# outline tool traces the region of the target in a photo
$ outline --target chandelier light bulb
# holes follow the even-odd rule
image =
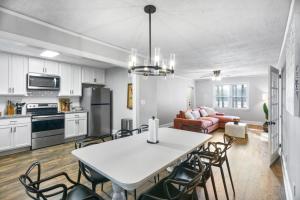
[[[170,69],[173,70],[174,70],[175,66],[175,54],[170,54]]]
[[[157,67],[159,65],[160,59],[160,48],[155,48],[155,50],[154,63]]]

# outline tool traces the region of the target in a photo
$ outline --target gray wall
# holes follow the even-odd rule
[[[166,124],[173,122],[174,118],[175,118],[177,113],[181,110],[186,110],[187,108],[188,102],[189,90],[191,87],[194,91],[194,81],[177,77],[173,78],[169,78],[166,80],[163,78],[158,79],[157,86],[157,94],[158,118],[160,119],[160,123],[161,125]]]
[[[289,113],[286,108],[285,104],[289,104],[291,102],[285,102],[285,94],[283,91],[283,108],[282,112],[283,116],[282,133],[282,159],[285,167],[286,179],[286,184],[290,186],[290,194],[292,198],[296,200],[300,199],[300,157],[299,153],[300,145],[300,117],[295,116]],[[290,23],[287,27],[287,34],[284,41],[283,46],[283,52],[278,63],[282,63],[277,67],[281,68],[284,67],[286,62],[286,71],[289,70],[297,65],[300,65],[300,2],[295,0],[295,10],[291,10],[290,20],[294,18],[295,22],[295,26],[290,26]],[[282,84],[289,88],[289,86],[285,80]],[[296,33],[291,35],[290,34],[291,32]]]
[[[189,92],[189,88],[194,87],[194,81],[177,77],[168,77],[165,81],[165,78],[161,77],[150,77],[146,79],[143,77],[138,77],[138,85],[137,100],[139,104],[138,115],[139,120],[138,124],[148,123],[148,119],[155,115],[160,121],[160,125],[172,123],[177,113],[181,110],[187,109],[187,99]]]
[[[224,109],[216,108],[217,111],[223,112],[227,115],[233,115],[240,116],[241,120],[248,121],[263,123],[264,121],[264,114],[262,110],[262,106],[264,102],[262,99],[263,94],[268,92],[268,77],[266,74],[265,76],[249,77],[243,77],[223,78],[221,82],[216,83],[248,83],[249,87],[249,109]],[[197,80],[196,83],[196,106],[206,106],[213,107],[213,87],[216,82],[209,80]]]
[[[128,109],[127,106],[127,87],[128,83],[131,83],[131,79],[128,75],[127,70],[123,68],[115,67],[117,68],[113,68],[107,69],[105,71],[106,79],[106,83],[105,87],[110,88],[113,92],[113,130],[119,130],[121,127],[121,119],[124,118],[132,118],[132,110]]]

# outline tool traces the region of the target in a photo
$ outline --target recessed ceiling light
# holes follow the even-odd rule
[[[54,51],[46,50],[44,51],[40,54],[40,56],[50,58],[56,57],[57,56],[61,54],[59,53]]]

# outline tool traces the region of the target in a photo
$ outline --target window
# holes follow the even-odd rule
[[[248,84],[225,84],[223,85],[216,85],[214,88],[214,103],[215,107],[224,108],[242,109],[246,109],[249,108],[248,88]]]

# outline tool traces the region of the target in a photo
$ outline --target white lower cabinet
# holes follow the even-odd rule
[[[87,113],[71,113],[65,115],[65,138],[69,138],[81,136],[87,135]]]
[[[0,152],[3,151],[11,150],[23,147],[27,147],[31,146],[31,123],[30,118],[29,118],[25,120],[20,118],[21,119],[8,119],[0,120]]]

